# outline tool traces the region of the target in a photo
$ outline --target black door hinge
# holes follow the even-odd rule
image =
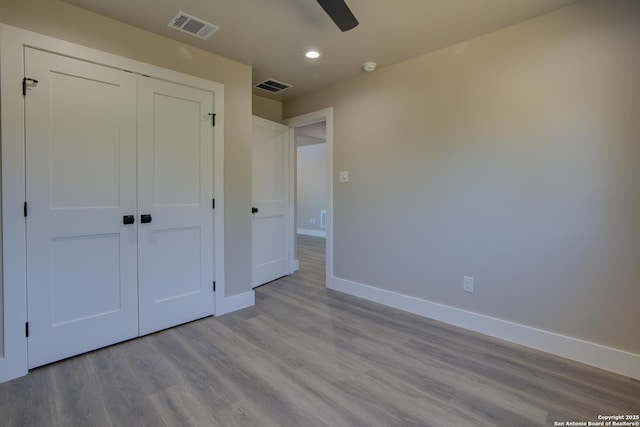
[[[28,207],[27,207],[28,205],[26,201],[25,201],[23,205],[23,213],[24,217],[27,217],[28,213]]]
[[[26,322],[25,325],[25,337],[29,337],[29,322]]]
[[[216,290],[216,283],[217,282],[213,281],[213,292],[217,291]]]
[[[28,78],[24,77],[22,83],[22,88],[23,96],[26,96],[27,90],[27,86],[28,82],[29,82],[34,85],[38,83],[38,80],[30,78]]]
[[[212,199],[212,209],[215,209],[215,199]]]
[[[215,122],[216,114],[214,113],[208,113],[209,117],[210,115],[212,119],[212,126],[216,127],[215,126]]]

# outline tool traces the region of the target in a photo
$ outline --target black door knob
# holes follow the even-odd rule
[[[142,214],[140,219],[141,223],[151,223],[152,219],[152,216],[149,214]]]
[[[123,218],[123,224],[127,225],[134,224],[135,220],[135,219],[134,215],[124,215]]]
[[[253,213],[257,213],[259,211],[258,208],[254,207],[252,207],[251,212]]]

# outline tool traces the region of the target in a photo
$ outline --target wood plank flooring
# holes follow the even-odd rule
[[[328,290],[324,286],[324,239],[301,236],[297,245],[301,269],[297,273],[256,289],[256,306],[217,318],[208,318],[33,370],[27,376],[0,385],[0,426],[434,426],[553,426],[555,421],[597,421],[597,415],[640,414],[640,382],[593,368]]]

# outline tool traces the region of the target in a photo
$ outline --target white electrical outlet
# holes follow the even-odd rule
[[[473,277],[468,276],[464,276],[463,283],[463,289],[465,292],[474,293],[474,281]]]
[[[347,171],[340,171],[339,174],[339,183],[348,183],[349,181],[349,172]]]

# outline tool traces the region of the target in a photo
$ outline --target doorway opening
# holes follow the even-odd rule
[[[306,277],[315,278],[314,283],[326,283],[325,277],[326,271],[326,219],[327,185],[326,174],[327,166],[326,133],[326,121],[321,121],[294,128],[295,158],[295,214],[294,218],[296,237],[295,242],[296,256],[301,274]]]
[[[324,276],[320,282],[326,287],[330,284],[333,274],[333,166],[332,162],[333,142],[333,108],[322,110],[295,117],[284,121],[290,128],[291,142],[290,153],[292,162],[291,179],[291,215],[293,225],[291,229],[291,264],[296,270],[300,269],[302,274],[308,273],[317,279]]]

